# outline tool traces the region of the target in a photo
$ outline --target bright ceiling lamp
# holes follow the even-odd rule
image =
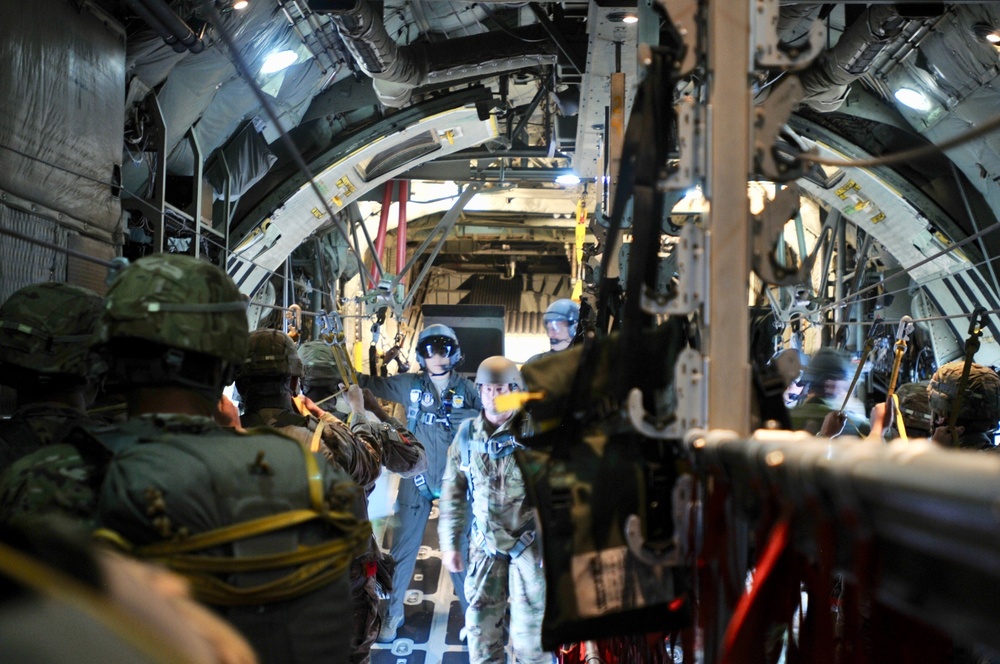
[[[917,111],[926,112],[932,108],[932,104],[928,96],[921,92],[907,87],[900,87],[894,94],[895,98],[901,103],[910,108]]]
[[[566,186],[572,186],[580,184],[581,180],[580,177],[573,173],[565,173],[558,175],[555,179],[555,183]]]
[[[293,64],[298,60],[298,56],[294,50],[283,50],[271,53],[265,59],[260,71],[263,74],[271,74],[282,70]]]
[[[233,10],[241,10],[246,8],[249,4],[248,0],[236,0],[232,5]]]

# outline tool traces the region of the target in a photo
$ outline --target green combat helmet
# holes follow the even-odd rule
[[[330,379],[336,382],[341,380],[340,372],[337,366],[332,348],[323,341],[310,341],[300,347],[298,353],[302,363],[303,375],[306,381],[313,380],[317,382]]]
[[[155,254],[141,259],[123,269],[110,286],[107,305],[103,316],[102,339],[112,343],[115,375],[123,384],[181,384],[203,392],[214,399],[218,399],[222,386],[231,381],[234,370],[243,362],[247,349],[248,328],[245,299],[225,271],[209,262],[178,254]]]
[[[967,433],[983,433],[995,430],[1000,419],[1000,376],[990,368],[972,362],[961,404],[961,410],[958,416],[957,424],[965,427]],[[941,366],[935,373],[928,387],[929,406],[936,416],[946,420],[950,417],[952,406],[958,392],[958,387],[964,368],[964,360],[957,360]]]
[[[301,377],[303,372],[303,366],[293,341],[284,331],[269,329],[259,329],[250,334],[248,351],[245,361],[238,371],[239,379],[260,376],[288,376]]]
[[[315,401],[321,401],[338,391],[339,385],[343,380],[332,349],[329,345],[321,341],[311,341],[302,345],[298,351],[303,367],[302,389],[306,396]]]
[[[931,409],[928,394],[929,381],[920,381],[922,382],[907,383],[898,387],[896,393],[899,402],[899,406],[907,432],[908,437],[912,438],[930,436],[933,430]]]
[[[67,379],[85,383],[99,378],[108,368],[104,356],[95,349],[98,339],[100,316],[104,306],[104,298],[89,290],[61,283],[45,283],[26,286],[12,294],[0,307],[0,376],[16,387],[27,382],[35,384],[65,383]]]

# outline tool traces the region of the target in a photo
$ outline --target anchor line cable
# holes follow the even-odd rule
[[[876,289],[886,282],[908,274],[913,270],[939,258],[943,257],[964,246],[988,234],[1000,229],[1000,220],[951,245],[904,268],[900,271],[886,277],[882,281],[863,288],[846,297],[834,302],[821,306],[818,312],[823,313],[839,307],[848,304],[859,295]]]
[[[878,294],[862,298],[853,299],[853,296],[847,296],[837,303],[837,306],[843,307],[869,303],[887,295],[894,295],[906,292],[910,290],[910,286],[905,286],[900,288],[892,290],[888,290]],[[959,270],[938,275],[918,284],[919,289],[926,286],[972,270],[983,265],[993,259],[987,259],[982,261],[964,266]],[[820,308],[814,313],[827,313],[831,309],[826,309]],[[807,319],[807,316],[798,316],[798,318]],[[830,324],[835,324],[831,320]]]

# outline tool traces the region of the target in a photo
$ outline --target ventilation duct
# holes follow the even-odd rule
[[[849,85],[863,74],[886,45],[900,33],[906,21],[893,5],[872,5],[849,27],[834,47],[822,53],[814,64],[798,76],[806,94],[802,103],[820,112],[836,111],[847,97]]]
[[[374,87],[379,100],[384,106],[401,107],[408,102],[414,88],[431,84],[445,84],[469,78],[482,78],[520,69],[557,62],[555,47],[537,26],[515,29],[525,40],[512,39],[507,33],[488,33],[459,38],[433,44],[397,45],[389,35],[381,19],[365,0],[355,0],[343,8],[331,9],[329,13],[348,49],[361,69],[375,80]]]
[[[204,50],[204,42],[182,19],[161,0],[127,0],[128,6],[175,51],[179,53],[186,50],[192,53],[199,53]]]

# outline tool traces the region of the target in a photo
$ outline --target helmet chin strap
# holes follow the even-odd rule
[[[440,373],[434,373],[429,370],[427,372],[430,376],[434,377],[438,377],[445,376],[452,372],[450,366],[447,370]]]

